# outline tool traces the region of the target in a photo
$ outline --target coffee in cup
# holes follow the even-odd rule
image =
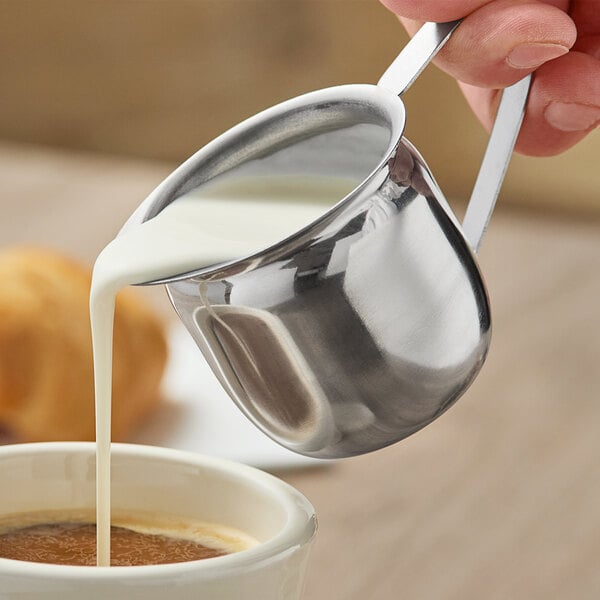
[[[113,514],[111,530],[111,566],[133,566],[165,564],[198,560],[223,556],[251,548],[259,542],[240,530],[225,525],[153,514],[138,514]],[[96,534],[95,515],[89,511],[40,511],[0,518],[0,558],[62,565],[91,566],[96,565]]]
[[[255,541],[247,548],[202,560],[138,566],[107,567],[46,564],[0,557],[0,595],[3,600],[107,600],[242,600],[300,600],[310,545],[316,529],[314,509],[298,491],[274,477],[245,465],[165,448],[115,444],[112,448],[112,502],[113,524],[152,534],[168,534],[180,539],[191,538],[214,548],[215,541],[206,539],[213,534],[223,542],[223,532]],[[95,445],[77,441],[0,446],[0,479],[3,485],[0,495],[0,523],[19,526],[93,522],[95,502]]]

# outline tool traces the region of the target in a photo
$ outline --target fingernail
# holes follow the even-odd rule
[[[530,69],[535,68],[550,60],[554,59],[565,54],[569,51],[568,47],[559,44],[551,43],[529,43],[519,45],[512,49],[506,58],[506,62],[512,67],[518,69]]]
[[[544,115],[546,120],[552,127],[561,131],[569,132],[584,131],[590,129],[600,124],[600,107],[593,106],[574,103],[552,102],[545,108]]]

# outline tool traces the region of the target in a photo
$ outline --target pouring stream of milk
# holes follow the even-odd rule
[[[97,566],[108,566],[110,562],[110,441],[113,331],[115,297],[120,288],[173,276],[223,261],[252,254],[290,235],[310,223],[355,187],[356,183],[350,180],[318,177],[305,178],[276,176],[229,179],[214,182],[176,200],[152,219],[125,232],[110,243],[99,255],[94,267],[90,299],[94,361],[96,405],[96,482]]]

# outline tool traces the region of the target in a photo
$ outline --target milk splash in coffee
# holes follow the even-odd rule
[[[152,219],[120,235],[103,250],[95,263],[90,297],[96,398],[97,562],[98,566],[108,566],[110,562],[110,445],[113,321],[116,294],[123,287],[170,277],[223,261],[250,255],[292,234],[314,220],[353,189],[357,183],[351,180],[317,177],[252,177],[216,180],[176,200]]]

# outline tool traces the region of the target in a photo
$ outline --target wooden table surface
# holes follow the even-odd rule
[[[510,213],[499,208],[480,256],[492,299],[494,326],[492,349],[481,375],[457,405],[431,426],[398,445],[369,455],[308,470],[280,474],[309,497],[319,513],[320,529],[310,564],[306,600],[417,600],[600,599],[600,223],[533,213]],[[53,246],[90,261],[141,200],[171,170],[171,165],[55,151],[5,144],[0,146],[0,189],[2,193],[1,246],[26,242]]]

